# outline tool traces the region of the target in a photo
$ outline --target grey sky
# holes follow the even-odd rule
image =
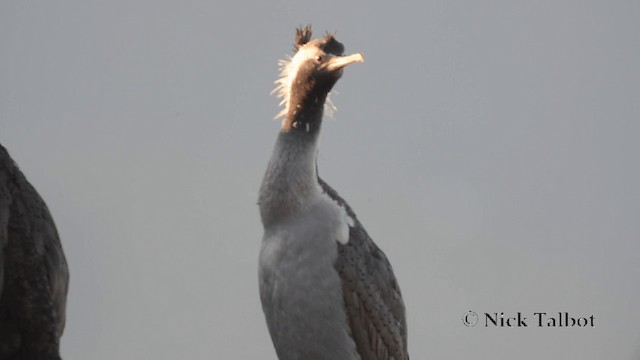
[[[303,2],[95,1],[22,2],[9,0],[0,2],[0,139],[47,202],[55,218],[70,265],[71,284],[62,353],[65,359],[275,359],[258,299],[256,270],[262,230],[256,205],[257,191],[280,123],[271,120],[278,111],[277,99],[269,95],[278,72],[276,61],[291,52],[295,26],[312,23],[317,34],[334,30],[349,52],[364,52],[366,62],[347,69],[332,98],[339,110],[322,128],[319,173],[346,198],[394,266],[407,306],[411,359],[635,359],[640,358],[640,241],[640,74],[639,1],[433,2]],[[460,320],[467,310],[494,313],[570,312],[573,316],[595,316],[595,328],[466,328]]]

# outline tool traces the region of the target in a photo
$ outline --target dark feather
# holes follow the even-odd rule
[[[327,34],[322,40],[320,47],[324,52],[339,56],[343,55],[344,51],[344,47],[343,44],[336,40],[334,34]]]
[[[0,144],[0,352],[0,359],[41,359],[54,360],[59,359],[59,340],[64,328],[68,275],[67,265],[55,225],[46,205],[36,191],[29,183],[4,148]]]
[[[342,281],[344,301],[352,336],[362,360],[405,360],[409,359],[407,348],[407,330],[404,303],[391,266],[384,254],[371,239],[348,204],[327,184],[319,178],[320,185],[327,194],[345,208],[350,217],[354,220],[354,226],[350,227],[348,244],[343,245],[338,242],[338,257],[335,266]]]
[[[300,47],[309,42],[312,36],[312,30],[311,25],[305,25],[307,26],[297,28],[296,33],[294,45],[294,49],[295,51],[299,50]]]

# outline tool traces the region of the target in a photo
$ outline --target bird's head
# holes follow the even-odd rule
[[[295,52],[294,56],[280,62],[281,68],[281,76],[276,82],[277,86],[274,91],[281,99],[281,104],[284,108],[277,117],[284,116],[283,127],[296,125],[293,118],[311,111],[322,111],[328,94],[342,74],[344,67],[351,64],[365,61],[360,53],[344,56],[344,46],[336,40],[333,34],[328,34],[318,39],[311,39],[312,33],[310,25],[296,30],[295,45]]]

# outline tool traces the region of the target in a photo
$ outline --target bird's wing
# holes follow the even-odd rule
[[[338,243],[338,256],[335,266],[342,282],[343,296],[352,336],[356,344],[358,352],[363,360],[405,360],[409,359],[407,351],[407,333],[405,309],[400,290],[396,280],[391,266],[383,252],[376,246],[357,219],[354,213],[347,203],[328,185],[319,178],[320,185],[328,195],[346,209],[347,213],[354,221],[354,225],[349,230],[349,240],[345,245]]]
[[[52,327],[51,333],[59,337],[64,329],[65,319],[66,299],[69,275],[66,261],[55,225],[51,215],[45,203],[36,190],[27,180],[4,147],[0,144],[0,278],[8,265],[6,260],[2,256],[5,246],[15,247],[15,243],[9,244],[14,238],[13,232],[17,232],[23,247],[29,248],[29,260],[20,259],[19,266],[28,266],[28,270],[13,271],[23,283],[35,283],[38,294],[36,298],[38,303],[28,304],[30,311],[41,312],[46,316],[33,316],[39,322],[51,322],[46,325]],[[0,279],[0,295],[1,295],[2,283]],[[12,233],[9,240],[9,226]],[[46,317],[52,316],[53,320]]]
[[[4,279],[4,249],[8,242],[8,227],[10,208],[11,197],[8,189],[6,185],[7,183],[6,175],[3,169],[3,164],[0,163],[0,299],[2,298]],[[0,162],[3,162],[2,155],[0,152]]]
[[[20,198],[13,201],[20,201],[20,211],[16,217],[20,217],[23,225],[27,224],[30,228],[30,240],[36,248],[42,248],[45,252],[37,259],[40,263],[37,271],[32,274],[42,286],[48,290],[45,296],[46,302],[41,303],[42,310],[54,316],[51,325],[53,330],[59,338],[64,330],[66,315],[66,300],[68,288],[69,274],[66,260],[55,224],[47,206],[36,190],[26,179],[21,172],[16,180],[20,189]]]
[[[6,248],[8,244],[9,232],[10,207],[12,199],[9,187],[9,178],[8,167],[13,165],[4,148],[0,144],[0,359],[13,359],[21,344],[19,335],[12,326],[6,322],[6,312],[3,295],[5,295],[5,276],[7,264],[5,260]]]

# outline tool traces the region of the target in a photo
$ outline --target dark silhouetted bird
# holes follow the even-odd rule
[[[9,155],[5,148],[0,145],[0,360],[59,360],[59,343],[65,323],[65,312],[68,281],[68,268],[55,225],[46,205],[36,191],[30,184]]]
[[[361,54],[343,56],[344,46],[331,34],[312,40],[311,27],[297,29],[295,41],[295,56],[281,63],[282,73],[276,90],[282,99],[284,119],[260,189],[259,205],[264,231],[259,262],[259,282],[262,305],[272,340],[279,358],[285,360],[408,359],[405,309],[399,287],[387,258],[371,239],[348,204],[318,176],[316,163],[318,139],[327,96],[347,65],[364,61]]]

